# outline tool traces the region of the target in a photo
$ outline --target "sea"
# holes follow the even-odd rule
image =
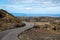
[[[32,17],[38,17],[43,16],[47,16],[51,17],[49,16],[54,17],[60,17],[60,16],[59,12],[57,15],[57,13],[53,14],[54,13],[50,14],[40,14],[42,13],[38,14],[32,14],[26,13],[28,14],[24,13],[12,13],[12,15],[17,16],[21,16]]]

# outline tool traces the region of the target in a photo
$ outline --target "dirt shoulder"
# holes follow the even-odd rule
[[[24,33],[19,34],[19,38],[18,36],[19,40],[60,40],[59,36],[60,38],[60,34],[56,34],[53,32],[47,30],[36,28],[32,28],[32,29],[22,32]]]

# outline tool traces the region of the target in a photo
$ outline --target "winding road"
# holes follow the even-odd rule
[[[0,33],[0,40],[20,40],[17,38],[18,34],[19,34],[24,31],[33,27],[35,25],[33,23],[23,22],[27,25],[24,27],[18,28],[5,31],[1,32]]]

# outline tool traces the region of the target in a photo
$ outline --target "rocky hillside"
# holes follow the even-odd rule
[[[8,12],[2,9],[0,9],[0,31],[6,30],[9,29],[15,28],[23,26],[23,22],[19,19],[14,16]]]

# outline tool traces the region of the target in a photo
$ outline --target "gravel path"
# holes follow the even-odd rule
[[[18,29],[13,29],[1,32],[0,33],[0,40],[20,40],[17,38],[18,34],[19,34],[24,31],[33,27],[35,25],[33,23],[23,22],[27,25],[25,27],[17,28]]]

